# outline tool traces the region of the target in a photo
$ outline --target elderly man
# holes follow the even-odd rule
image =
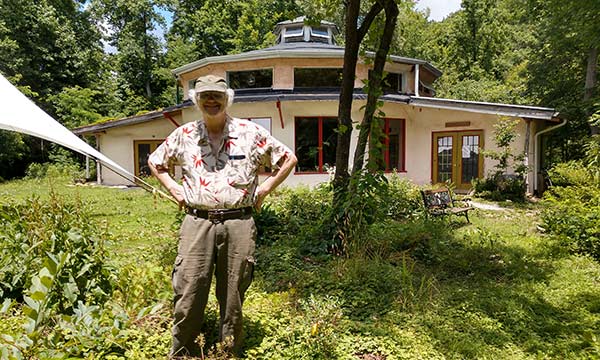
[[[148,163],[152,173],[187,212],[181,226],[178,250],[172,277],[174,293],[174,325],[172,330],[173,342],[170,357],[192,354],[198,350],[194,342],[199,334],[213,274],[216,278],[216,294],[220,309],[219,335],[221,340],[234,351],[239,351],[242,338],[242,306],[244,295],[252,280],[256,231],[251,209],[259,210],[266,196],[285,180],[297,163],[297,159],[290,149],[273,137],[269,132],[252,122],[231,117],[226,112],[227,107],[232,104],[234,93],[221,77],[210,75],[198,78],[190,96],[202,114],[202,119],[179,127],[149,157]],[[262,164],[268,164],[277,170],[259,186],[257,171]],[[170,163],[182,166],[183,178],[181,186],[169,175],[168,168]]]

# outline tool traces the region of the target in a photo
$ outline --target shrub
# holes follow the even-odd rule
[[[103,244],[107,234],[104,228],[98,226],[89,220],[90,216],[81,203],[64,203],[56,194],[52,193],[48,202],[43,202],[37,198],[31,198],[23,204],[11,204],[0,207],[0,282],[0,297],[7,297],[21,300],[24,290],[30,286],[30,279],[42,269],[44,259],[50,254],[68,253],[68,257],[58,280],[64,287],[51,295],[53,304],[62,312],[71,312],[75,302],[92,300],[101,302],[109,296],[112,291],[111,281],[114,277],[114,272],[105,262],[107,254]]]
[[[541,214],[543,226],[548,232],[556,237],[563,246],[572,251],[592,256],[595,260],[600,261],[600,186],[567,186],[565,187],[553,187],[544,194],[544,209]]]
[[[388,216],[396,220],[409,218],[419,213],[422,209],[422,201],[420,193],[420,188],[407,179],[401,178],[398,174],[394,173],[389,179],[383,203],[387,211]]]
[[[75,182],[79,182],[85,180],[85,174],[78,165],[74,163],[67,162],[65,163],[47,163],[41,164],[37,163],[33,163],[28,166],[25,177],[27,179],[42,179],[47,177],[58,178],[67,178]]]
[[[257,223],[260,238],[258,243],[269,244],[276,240],[284,238],[294,238],[297,243],[300,252],[307,254],[325,254],[330,250],[333,243],[333,232],[334,228],[330,221],[331,216],[332,192],[329,184],[323,184],[312,189],[305,187],[300,187],[293,189],[285,188],[278,192],[278,196],[269,198],[268,204],[263,207],[264,214],[258,214]]]
[[[527,168],[524,164],[524,154],[513,155],[511,145],[518,135],[515,130],[519,120],[503,117],[494,125],[494,141],[498,149],[497,151],[491,150],[482,150],[483,156],[497,161],[493,171],[484,179],[474,179],[472,183],[475,194],[481,197],[497,201],[503,200],[522,201],[525,199],[526,186],[525,179]],[[509,170],[512,170],[513,174],[509,174]]]
[[[594,178],[586,166],[580,161],[570,161],[568,162],[558,164],[548,171],[549,176],[553,186],[561,187],[574,186],[582,186],[586,187],[594,184]]]
[[[495,174],[483,179],[474,179],[472,182],[474,193],[481,197],[496,201],[510,200],[512,201],[521,202],[525,200],[526,184],[524,178],[518,175],[513,175]]]

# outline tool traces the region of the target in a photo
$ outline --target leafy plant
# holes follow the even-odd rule
[[[65,290],[50,293],[51,301],[61,312],[70,312],[77,300],[82,301],[90,300],[101,301],[108,298],[112,290],[113,270],[105,262],[107,254],[103,243],[107,236],[106,230],[89,221],[89,216],[81,203],[66,203],[53,192],[48,202],[43,202],[37,198],[31,198],[23,204],[3,205],[0,209],[0,270],[0,295],[21,300],[24,289],[29,286],[29,279],[43,268],[43,259],[47,256],[54,256],[60,253],[68,254],[58,281]]]
[[[498,122],[494,125],[494,141],[498,150],[481,150],[484,156],[496,161],[493,171],[488,174],[485,179],[473,179],[473,188],[478,196],[485,197],[495,200],[500,200],[509,199],[515,201],[523,201],[525,197],[526,186],[525,181],[525,175],[527,171],[527,167],[524,163],[525,154],[513,154],[511,145],[518,135],[515,130],[519,120],[506,117],[501,117]]]

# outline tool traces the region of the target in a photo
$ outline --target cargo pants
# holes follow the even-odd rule
[[[237,352],[241,349],[243,335],[242,308],[245,292],[252,281],[256,233],[256,228],[252,216],[248,215],[238,219],[232,219],[214,223],[206,219],[186,215],[181,226],[179,245],[172,276],[172,282],[174,293],[174,324],[172,330],[173,345],[169,356],[194,355],[198,347],[194,342],[199,334],[210,289],[213,272],[216,278],[216,294],[220,311],[219,337],[220,341],[233,341],[231,350]]]

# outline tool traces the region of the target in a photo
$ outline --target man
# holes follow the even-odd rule
[[[248,121],[230,117],[225,110],[233,101],[233,90],[229,89],[224,78],[209,75],[198,78],[190,96],[202,114],[202,119],[179,127],[149,157],[148,164],[152,173],[188,213],[181,224],[178,252],[173,271],[172,282],[174,293],[174,325],[172,330],[173,342],[170,357],[191,354],[198,350],[194,342],[199,333],[214,271],[216,278],[216,294],[220,309],[219,338],[234,351],[239,351],[242,339],[242,306],[244,295],[252,279],[256,231],[251,209],[259,210],[266,196],[285,180],[297,163],[297,159],[290,149],[270,135],[268,131]],[[270,166],[279,169],[258,186],[258,168],[269,159]],[[181,165],[183,175],[182,186],[169,175],[168,169],[170,163]]]

